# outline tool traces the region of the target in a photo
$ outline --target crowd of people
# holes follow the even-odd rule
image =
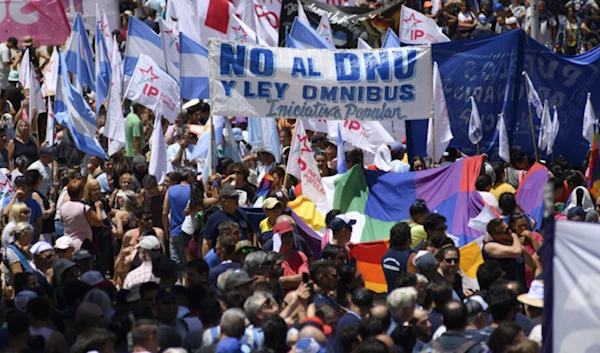
[[[389,250],[380,258],[388,292],[376,293],[368,289],[352,254],[354,218],[335,209],[326,214],[326,232],[318,244],[297,225],[288,203],[296,198],[298,180],[285,172],[295,126],[294,120],[276,119],[281,142],[277,152],[248,144],[248,120],[242,116],[229,118],[242,161],[236,163],[220,150],[214,173],[206,176],[203,162],[191,158],[199,137],[193,127],[209,122],[210,102],[196,100],[186,103],[174,125],[163,119],[169,173],[163,182],[148,172],[153,113],[136,102],[127,107],[125,149],[104,160],[78,151],[68,130],[58,125],[55,146],[46,145],[46,113],[38,114],[32,125],[24,115],[29,109],[29,92],[19,85],[18,69],[24,48],[32,49],[31,61],[41,80],[50,54],[34,45],[34,38],[27,37],[22,44],[12,37],[0,45],[0,78],[2,117],[0,131],[0,170],[5,177],[2,202],[0,332],[0,352],[159,352],[236,353],[240,352],[307,353],[452,352],[539,353],[542,341],[543,275],[544,240],[541,226],[516,202],[515,193],[532,163],[521,151],[512,151],[510,165],[484,162],[474,186],[486,203],[498,211],[499,217],[488,222],[482,245],[483,263],[477,271],[477,284],[467,283],[460,267],[461,251],[447,230],[446,217],[431,211],[424,200],[416,199],[410,207],[410,220],[400,220],[389,232]],[[529,25],[529,9],[514,0],[509,3],[485,4],[446,2],[438,14],[431,14],[431,1],[424,1],[422,10],[441,24],[453,38],[472,36],[484,26],[494,33]],[[595,40],[594,19],[600,16],[595,2],[577,3],[572,0],[566,5],[540,6],[541,21],[547,21],[546,34],[568,54],[576,54]],[[597,222],[600,203],[595,204],[582,173],[561,157],[548,165],[556,203],[556,219]],[[460,151],[449,147],[438,166],[416,155],[408,159],[402,142],[379,146],[375,154],[356,149],[345,152],[347,167],[401,173],[448,165],[461,158]],[[337,145],[325,133],[307,131],[321,178],[337,174]],[[149,27],[165,11],[166,1],[148,0],[142,8],[138,1],[120,1],[123,27],[115,32],[120,46],[125,48],[127,16],[142,14]],[[98,137],[105,149],[109,141],[103,136],[105,108],[98,115]],[[577,28],[575,50],[572,23],[585,13],[593,17]],[[87,94],[89,105],[94,106],[94,94]]]

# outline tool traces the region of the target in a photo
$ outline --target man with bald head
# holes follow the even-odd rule
[[[289,215],[283,214],[276,219],[275,226],[279,223],[286,222],[291,224],[294,230],[293,233],[293,238],[294,242],[293,249],[301,252],[307,257],[309,266],[313,261],[313,252],[304,239],[300,236],[300,232],[293,218]],[[279,249],[275,249],[273,245],[275,237],[279,240],[281,239],[281,235],[274,232],[272,237],[265,242],[262,247],[262,251],[268,252],[269,251],[274,251],[279,252]],[[281,244],[280,240],[278,243]]]
[[[421,352],[425,348],[427,343],[431,340],[432,334],[432,325],[429,319],[428,313],[424,310],[417,307],[414,312],[414,316],[410,323],[414,330],[417,341],[415,347],[415,351]]]
[[[481,353],[485,352],[484,348],[481,345],[474,341],[469,340],[464,334],[468,319],[468,314],[466,306],[462,302],[455,300],[451,300],[445,304],[441,311],[443,318],[443,324],[446,326],[447,330],[440,338],[431,342],[431,348],[437,351],[457,351],[469,353]]]

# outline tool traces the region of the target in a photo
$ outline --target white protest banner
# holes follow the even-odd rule
[[[450,42],[450,39],[442,33],[440,28],[434,20],[421,13],[410,8],[402,4],[401,13],[401,18],[399,28],[399,37],[402,43],[409,44],[422,44],[431,43]]]
[[[174,123],[180,110],[180,92],[177,82],[163,70],[149,57],[144,54],[140,55],[124,97],[141,104],[152,110],[156,114],[162,114],[169,122]]]
[[[352,120],[375,120],[379,121],[425,119],[433,116],[432,62],[430,46],[422,46],[368,50],[335,50],[299,49],[266,47],[213,39],[209,43],[210,86],[212,113],[216,115]]]

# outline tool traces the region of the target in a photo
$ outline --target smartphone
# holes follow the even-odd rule
[[[303,273],[302,274],[302,279],[303,283],[308,283],[309,281],[309,274],[305,272]]]

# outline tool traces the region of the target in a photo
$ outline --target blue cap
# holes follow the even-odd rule
[[[580,206],[576,206],[568,210],[568,219],[572,219],[577,216],[581,217],[583,221],[585,219],[586,215],[586,213],[584,209]]]
[[[494,7],[494,11],[504,11],[505,9],[505,8],[501,3],[497,3]]]
[[[343,214],[339,214],[341,215],[334,216],[336,217],[330,221],[328,225],[328,229],[329,227],[333,232],[337,232],[345,228],[350,227],[356,224],[356,220],[352,219],[351,219],[347,216]]]
[[[241,345],[239,341],[240,340],[238,340],[234,338],[228,337],[219,341],[219,342],[216,347],[216,353],[242,353]]]
[[[325,349],[318,344],[314,338],[304,338],[299,340],[296,344],[296,352],[299,353],[325,353],[326,351]]]
[[[237,128],[233,128],[232,130],[235,141],[242,141],[244,138],[242,132],[242,130],[243,129],[235,127]]]

